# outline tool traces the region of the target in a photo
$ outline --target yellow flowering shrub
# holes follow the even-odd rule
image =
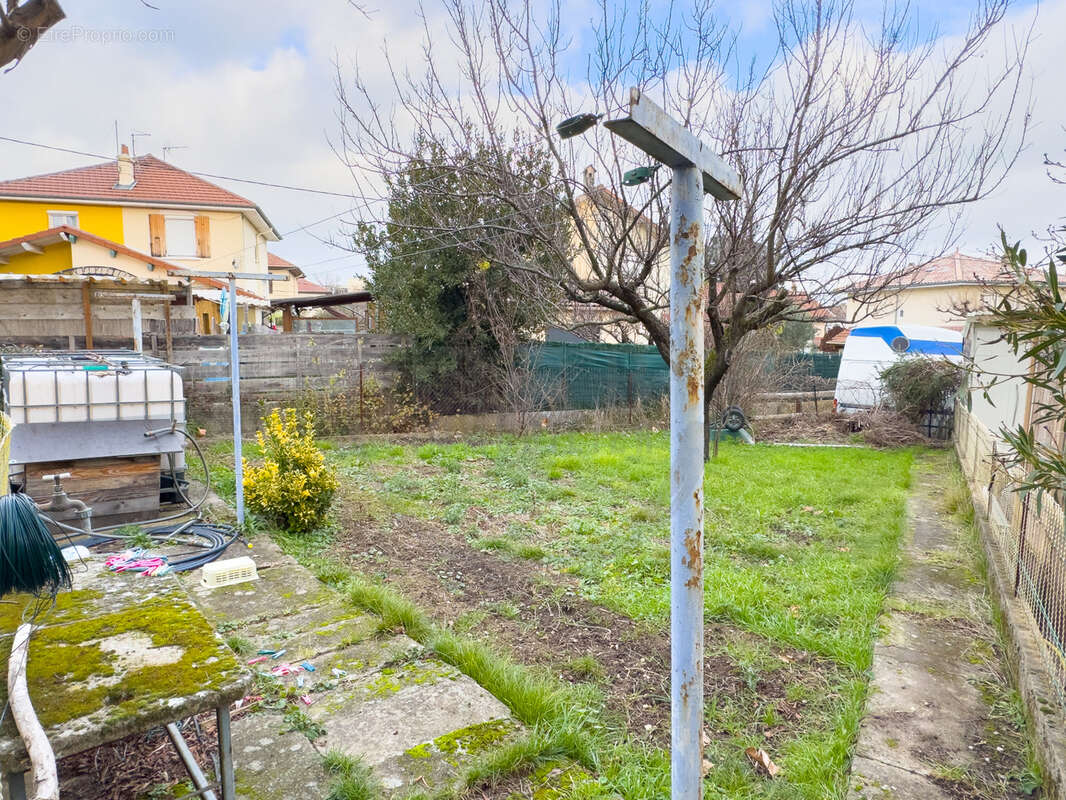
[[[294,532],[308,532],[321,525],[328,511],[338,485],[335,471],[329,466],[314,440],[314,417],[310,412],[298,413],[295,409],[274,410],[263,420],[264,429],[257,431],[256,436],[264,457],[263,463],[257,466],[249,465],[245,460],[243,485],[248,506],[288,530]]]

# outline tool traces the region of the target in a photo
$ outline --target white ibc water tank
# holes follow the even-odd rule
[[[185,418],[182,377],[177,371],[166,368],[146,366],[124,370],[87,368],[74,369],[61,365],[40,365],[33,369],[9,370],[7,404],[15,424],[40,423],[162,419],[184,422]]]
[[[133,351],[93,351],[77,353],[53,352],[1,356],[4,408],[15,425],[12,436],[12,462],[27,463],[68,459],[175,453],[182,464],[184,441],[180,434],[161,431],[173,423],[183,429],[186,417],[181,369]],[[147,431],[158,432],[146,437]]]

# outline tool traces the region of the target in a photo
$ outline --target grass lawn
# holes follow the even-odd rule
[[[543,679],[575,687],[571,702],[589,742],[589,757],[605,789],[628,798],[662,797],[668,784],[669,698],[669,556],[668,439],[664,433],[552,434],[448,444],[324,443],[343,485],[328,529],[308,538],[280,537],[292,549],[337,582],[351,573],[408,597],[453,638],[480,640]],[[843,798],[850,751],[862,711],[877,617],[895,567],[913,453],[856,449],[726,445],[706,470],[706,707],[708,798]],[[765,749],[783,771],[774,781],[755,773],[743,753],[748,745]],[[232,491],[232,475],[221,466],[227,449],[221,443],[211,450],[222,492]]]

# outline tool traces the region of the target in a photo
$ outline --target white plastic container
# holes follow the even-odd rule
[[[117,368],[110,365],[84,364],[56,358],[40,360],[32,364],[21,364],[5,361],[7,407],[14,423],[96,422],[151,419],[185,421],[185,414],[182,377],[179,372],[157,362],[128,362],[127,369]]]
[[[201,585],[208,588],[217,588],[257,580],[258,578],[256,564],[250,557],[244,556],[231,559],[210,562],[202,567]]]

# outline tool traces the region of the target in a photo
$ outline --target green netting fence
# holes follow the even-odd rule
[[[544,389],[547,404],[557,408],[584,409],[624,406],[657,401],[669,393],[669,370],[657,349],[651,345],[547,342],[530,345],[528,352],[529,361]],[[840,355],[821,353],[790,353],[768,363],[768,369],[788,376],[781,390],[801,391],[825,386],[827,381],[835,379],[840,367]],[[812,379],[819,379],[821,386],[812,386]]]

